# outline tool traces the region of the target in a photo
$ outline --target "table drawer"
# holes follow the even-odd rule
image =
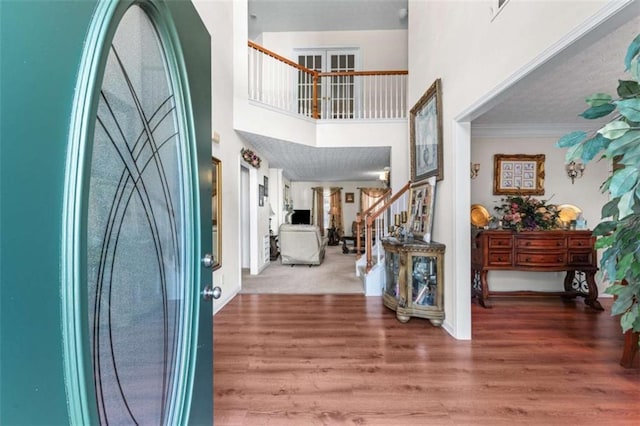
[[[516,248],[521,249],[525,248],[528,249],[558,249],[566,247],[566,238],[518,238],[516,241]]]
[[[595,252],[592,250],[588,251],[569,251],[568,256],[568,266],[590,266],[594,265],[595,257]]]
[[[566,264],[566,253],[562,252],[549,252],[545,253],[537,252],[520,252],[516,254],[516,265],[523,266],[561,266]]]
[[[492,250],[488,255],[488,266],[512,266],[512,251],[500,251]]]
[[[488,246],[490,249],[501,248],[511,248],[512,246],[512,238],[509,234],[509,236],[490,236],[488,239]]]
[[[574,237],[570,236],[569,238],[568,236],[568,247],[571,248],[593,248],[592,237],[587,236],[581,237]]]

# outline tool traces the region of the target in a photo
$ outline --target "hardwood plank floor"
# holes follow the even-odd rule
[[[404,325],[395,319],[395,313],[382,305],[380,298],[357,295],[243,295],[238,296],[214,317],[214,416],[216,425],[510,425],[518,424],[565,425],[571,422],[583,425],[640,425],[640,360],[636,359],[631,370],[618,366],[624,341],[617,320],[609,315],[610,300],[604,299],[605,312],[594,312],[580,301],[564,303],[560,298],[492,298],[493,309],[486,309],[473,305],[473,341],[458,341],[426,320],[414,318]]]

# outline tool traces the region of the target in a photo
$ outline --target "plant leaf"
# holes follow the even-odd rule
[[[615,217],[619,214],[617,205],[619,201],[616,197],[605,204],[602,208],[601,212],[601,216],[602,218],[611,217]]]
[[[610,140],[616,139],[622,136],[630,130],[630,125],[623,121],[617,120],[609,123],[599,130],[598,129],[598,134],[600,134],[606,138]]]
[[[631,190],[636,184],[638,180],[638,176],[639,172],[637,168],[632,166],[626,166],[613,174],[609,187],[610,194],[614,197],[621,196]],[[620,209],[621,213],[624,209]]]
[[[613,243],[614,239],[614,235],[608,235],[597,239],[594,245],[595,248],[598,249],[604,248],[609,246]]]
[[[626,271],[630,268],[630,266],[634,259],[633,253],[626,253],[618,262],[617,269],[616,280],[622,280],[625,276]]]
[[[606,104],[602,105],[596,106],[586,109],[580,116],[587,119],[594,119],[599,118],[605,116],[614,111],[616,107],[615,104]]]
[[[611,140],[598,132],[594,137],[588,140],[583,143],[583,151],[581,155],[582,161],[586,163],[593,159],[600,151],[607,148]]]
[[[640,121],[640,99],[634,98],[626,99],[614,102],[617,106],[621,114],[626,118],[632,121]]]
[[[625,67],[626,72],[631,68],[631,64],[634,57],[637,56],[640,51],[640,35],[639,33],[630,44],[627,50],[626,55],[624,61]]]
[[[594,236],[603,236],[608,234],[612,231],[616,229],[617,223],[617,221],[603,221],[605,222],[600,222],[594,229],[592,232]]]
[[[617,295],[621,293],[625,288],[627,286],[625,286],[621,284],[612,284],[606,288],[604,292],[607,294],[613,295]]]
[[[634,193],[630,191],[621,196],[620,200],[618,204],[619,214],[619,219],[622,219],[629,215],[633,213],[634,197]]]
[[[583,152],[584,146],[584,144],[577,144],[568,148],[565,154],[565,158],[567,163],[568,163],[577,159],[581,158]]]
[[[621,316],[620,322],[622,329],[623,333],[633,328],[634,323],[636,320],[638,316],[638,314],[637,310],[630,309]]]
[[[610,103],[612,101],[612,97],[609,95],[605,93],[596,93],[585,99],[585,100],[587,104],[592,107],[598,106]]]
[[[617,90],[618,95],[622,98],[626,98],[633,97],[640,94],[640,85],[638,82],[631,80],[619,80],[619,84]]]
[[[618,139],[614,140],[607,146],[606,151],[606,155],[611,158],[615,157],[617,155],[624,154],[627,150],[626,145],[630,144],[635,143],[640,140],[640,131],[636,130],[631,130],[626,133]]]
[[[583,141],[587,137],[587,133],[583,131],[575,131],[561,137],[556,143],[556,147],[563,148],[570,147],[574,145]]]

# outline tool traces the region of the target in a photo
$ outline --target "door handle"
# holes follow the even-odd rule
[[[211,288],[211,286],[206,286],[201,293],[204,300],[207,301],[214,299],[219,299],[222,291],[220,287],[218,286]]]
[[[214,264],[215,263],[215,259],[213,255],[209,253],[205,254],[201,261],[202,261],[202,265],[207,268],[211,268]]]

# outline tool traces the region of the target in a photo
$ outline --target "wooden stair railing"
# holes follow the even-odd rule
[[[248,47],[293,68],[309,76],[312,84],[311,117],[315,119],[326,118],[331,117],[322,117],[320,109],[320,96],[319,89],[322,78],[345,77],[373,77],[371,78],[398,76],[405,76],[409,74],[407,70],[357,71],[320,72],[307,68],[291,60],[265,48],[251,41],[248,41]],[[360,115],[356,118],[406,118],[406,78],[399,81],[386,82],[380,85],[380,92],[374,90],[367,102],[376,104],[376,111],[380,113],[379,116],[373,116],[371,111],[358,111],[364,115]],[[390,94],[394,92],[390,88],[395,85],[396,90],[395,97],[390,98]],[[385,91],[381,91],[383,86]]]
[[[361,256],[361,252],[362,246],[360,236],[362,230],[362,226],[363,218],[367,218],[371,213],[371,212],[377,208],[377,206],[385,202],[386,199],[391,192],[391,189],[387,189],[377,201],[364,211],[356,213],[356,230],[355,237],[356,257],[358,260]],[[364,223],[366,232],[371,232],[371,229],[366,230],[366,219]],[[366,242],[365,245],[366,248]]]
[[[372,213],[371,212],[379,203],[385,200],[384,196],[363,213],[365,225],[365,241],[366,263],[366,274],[372,269],[372,228],[374,220],[379,216],[385,212],[401,197],[410,189],[411,181],[409,181],[396,193],[387,199],[385,203],[376,211]],[[357,222],[356,224],[357,236],[359,236],[360,228],[361,216],[357,215]],[[360,253],[359,242],[360,238],[356,238],[357,242],[356,253]],[[378,236],[382,234],[383,230],[376,230]]]

